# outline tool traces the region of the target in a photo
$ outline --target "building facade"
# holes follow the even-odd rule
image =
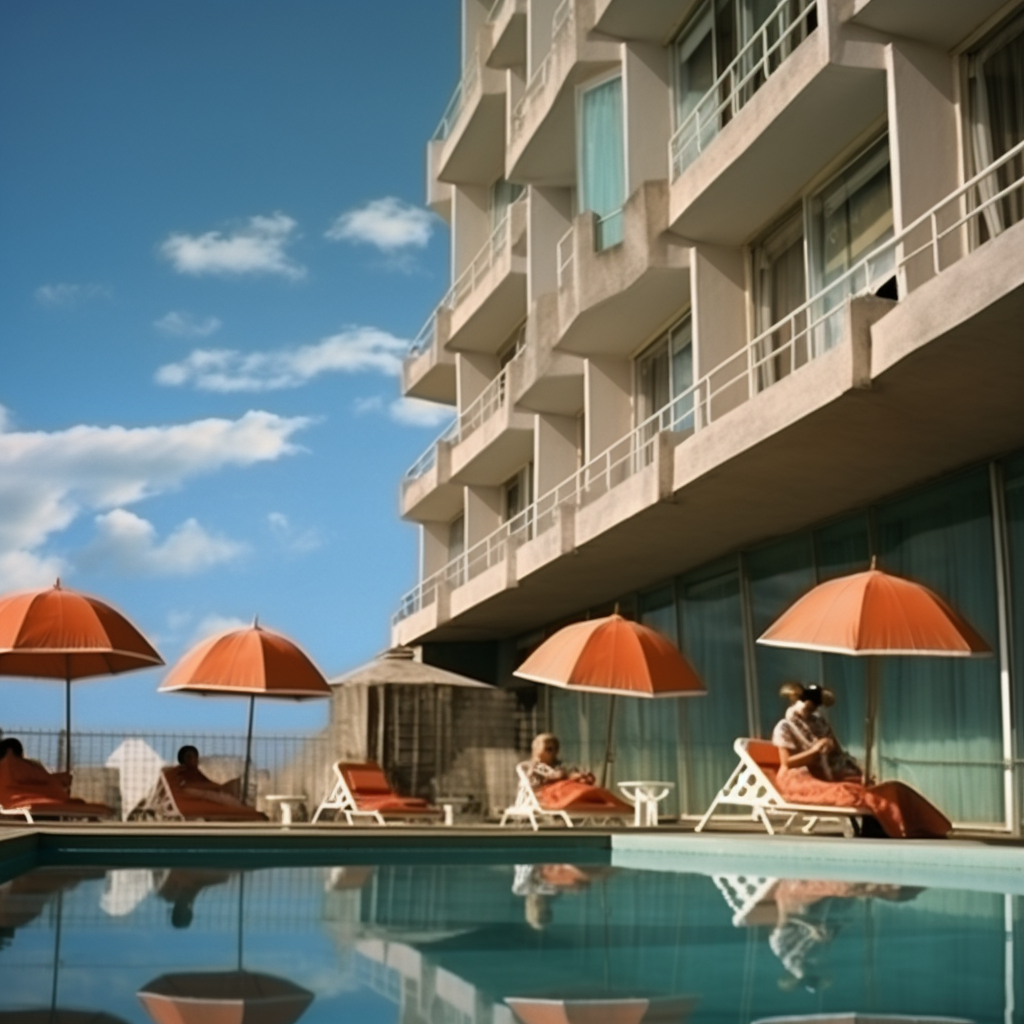
[[[421,531],[420,579],[393,617],[393,643],[422,644],[427,658],[509,685],[513,669],[540,640],[568,621],[621,608],[673,636],[707,682],[708,696],[674,703],[621,700],[616,726],[617,776],[674,780],[673,811],[699,815],[732,769],[734,737],[767,734],[782,711],[777,688],[786,679],[822,680],[840,695],[832,717],[854,753],[863,742],[864,669],[859,660],[758,647],[756,637],[798,596],[821,580],[878,564],[936,588],[986,636],[995,654],[986,660],[886,658],[878,726],[882,773],[918,784],[959,823],[1020,833],[1024,795],[1024,3],[1018,0],[462,0],[463,76],[427,149],[427,202],[451,225],[452,282],[403,362],[403,393],[453,406],[453,422],[401,480],[401,513]],[[607,699],[543,692],[540,705],[572,757],[596,762],[605,734]]]

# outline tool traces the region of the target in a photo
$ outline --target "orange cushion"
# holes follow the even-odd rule
[[[365,765],[342,767],[346,782],[354,795],[389,794],[393,792],[382,770],[376,765],[369,764]]]
[[[778,768],[781,764],[779,751],[777,747],[769,741],[757,740],[750,740],[747,746],[747,752],[749,757],[762,768]]]

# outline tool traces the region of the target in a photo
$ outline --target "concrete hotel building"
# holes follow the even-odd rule
[[[421,527],[420,579],[394,615],[393,642],[422,645],[426,659],[510,685],[514,667],[545,635],[571,620],[620,608],[675,637],[709,685],[706,698],[675,702],[619,701],[616,776],[674,780],[673,811],[699,815],[732,769],[734,737],[767,734],[782,710],[776,691],[784,679],[822,680],[840,695],[832,719],[855,753],[863,738],[863,666],[859,660],[758,647],[754,639],[795,598],[820,580],[879,564],[937,588],[985,634],[995,653],[989,660],[886,658],[880,712],[881,771],[920,786],[959,823],[1020,833],[1024,789],[1024,2],[979,0],[462,0],[462,79],[427,150],[427,201],[452,227],[452,282],[403,363],[403,393],[453,405],[455,420],[401,481],[401,514]],[[541,689],[539,708],[574,760],[599,761],[608,700]]]

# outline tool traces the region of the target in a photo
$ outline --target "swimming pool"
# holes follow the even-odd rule
[[[822,867],[829,847],[803,843],[804,877],[780,871],[787,847],[773,843],[759,870],[741,845],[732,859],[710,849],[703,859],[648,850],[614,849],[606,836],[519,838],[516,843],[430,840],[416,849],[366,836],[361,846],[296,842],[262,850],[233,837],[217,842],[184,835],[129,842],[110,837],[58,838],[20,862],[8,857],[9,872],[37,863],[0,883],[0,1021],[48,1021],[50,1008],[108,1013],[115,1021],[193,1024],[214,1019],[274,1024],[352,1021],[370,1024],[551,1024],[756,1022],[769,1018],[808,1020],[947,1017],[994,1024],[1024,1020],[1024,964],[1020,955],[1024,898],[1000,876],[965,875],[962,889],[921,884],[920,868],[903,878],[881,865]],[[106,1018],[55,1016],[62,1023]]]

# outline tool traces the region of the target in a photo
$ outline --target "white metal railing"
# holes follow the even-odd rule
[[[434,593],[441,580],[460,584],[508,555],[510,542],[541,536],[555,524],[560,506],[583,507],[652,463],[657,436],[663,431],[696,432],[833,346],[839,337],[835,325],[844,312],[846,298],[873,293],[881,283],[895,276],[902,297],[976,248],[983,233],[992,236],[1024,219],[1024,145],[1022,141],[786,316],[701,377],[691,387],[533,503],[510,523],[504,525],[426,581],[402,598],[394,623],[430,603],[425,595]]]
[[[572,225],[559,240],[557,244],[557,286],[559,290],[570,280],[574,259],[574,249],[573,242],[574,230]]]
[[[504,8],[510,4],[513,0],[494,0],[486,19],[489,24],[497,21],[501,18]]]
[[[470,95],[478,83],[480,74],[479,49],[475,49],[463,69],[461,77],[445,110],[431,141],[443,141],[449,137],[462,112],[466,97]]]
[[[623,242],[623,210],[620,208],[600,217],[595,220],[595,250],[600,251]]]
[[[422,477],[436,465],[438,448],[443,444],[451,444],[458,437],[458,420],[456,417],[428,447],[424,452],[406,472],[403,477],[403,487]]]
[[[574,21],[575,7],[573,0],[562,0],[553,14],[551,45],[546,55],[530,77],[522,95],[513,109],[510,122],[510,136],[514,138],[521,132],[525,123],[527,110],[536,95],[542,92],[548,80],[555,50],[561,34]]]
[[[411,343],[406,358],[414,358],[422,354],[432,346],[436,335],[436,317],[438,312],[434,309]]]
[[[763,84],[784,62],[811,30],[809,26],[810,12],[816,8],[817,0],[782,0],[760,28],[743,47],[676,130],[669,142],[670,177],[674,182],[716,136],[727,121],[737,114]]]

